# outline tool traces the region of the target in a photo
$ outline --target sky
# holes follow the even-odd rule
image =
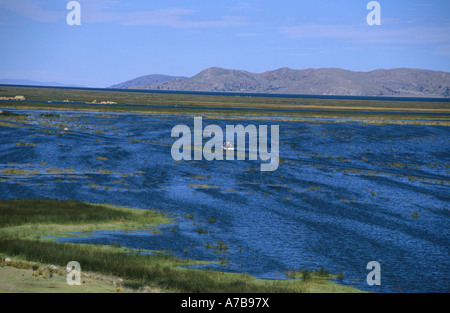
[[[379,0],[382,25],[368,25],[367,20],[369,0],[291,0],[87,0],[79,0],[81,25],[68,25],[67,16],[73,10],[67,9],[68,0],[0,0],[0,79],[25,79],[46,82],[55,82],[102,88],[147,74],[164,74],[190,77],[209,67],[219,67],[259,73],[284,67],[295,69],[320,68],[341,68],[354,71],[369,71],[382,68],[417,68],[450,72],[450,0]]]

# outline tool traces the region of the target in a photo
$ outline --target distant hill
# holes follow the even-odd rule
[[[65,84],[54,82],[40,82],[31,80],[19,79],[0,79],[0,84],[7,85],[15,85],[34,86],[55,87],[86,87],[84,86],[77,85],[71,84]]]
[[[112,86],[109,88],[121,89],[125,89],[143,86],[160,83],[168,82],[173,80],[176,79],[181,81],[182,80],[187,79],[187,77],[179,76],[172,76],[157,74],[151,74],[153,75],[149,75],[140,77],[118,84]]]
[[[188,79],[175,79],[157,82],[145,83],[139,78],[135,80],[134,84],[127,87],[115,87],[122,88],[157,90],[188,91],[262,93],[286,94],[325,95],[368,96],[395,96],[418,97],[450,97],[450,73],[446,72],[403,68],[386,70],[382,69],[366,72],[356,72],[335,68],[297,70],[286,68],[260,73],[253,73],[241,70],[231,70],[214,67],[205,70]],[[115,86],[127,86],[127,82]]]

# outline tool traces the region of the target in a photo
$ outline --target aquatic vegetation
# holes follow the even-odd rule
[[[99,169],[101,170],[97,171],[101,174],[111,174],[114,172],[110,170]]]
[[[200,179],[211,179],[211,177],[209,174],[208,176],[202,175],[196,175],[188,174],[190,175],[186,175],[186,177]]]
[[[286,278],[291,279],[301,278],[304,281],[316,280],[325,279],[331,279],[337,277],[343,277],[342,273],[339,274],[339,276],[333,275],[328,271],[323,268],[319,268],[318,270],[312,271],[304,269],[298,271],[294,270],[291,270],[285,271],[285,274]]]
[[[2,174],[9,175],[22,175],[29,174],[29,171],[24,170],[20,169],[4,169],[3,171],[2,169]]]
[[[205,234],[209,233],[209,231],[203,228],[198,228],[194,230],[196,231],[195,232],[199,233],[200,234]]]
[[[49,173],[58,174],[62,174],[63,172],[63,170],[58,168],[46,168],[46,172]]]
[[[343,172],[345,174],[352,173],[356,174],[360,174],[362,171],[358,169],[344,169]]]
[[[49,118],[59,118],[61,117],[60,114],[48,113],[44,113],[40,114],[40,117]]]
[[[401,168],[405,165],[404,164],[400,162],[395,162],[393,160],[389,166]]]
[[[37,145],[33,143],[20,142],[15,144],[17,145],[15,146],[22,146],[20,147],[28,146],[33,147]]]
[[[269,184],[266,186],[271,187],[288,187],[288,184]]]
[[[133,177],[136,175],[129,173],[120,173],[121,177],[125,178],[129,177]]]
[[[193,183],[189,184],[189,187],[194,188],[194,187],[197,188],[218,188],[218,186],[216,185],[200,184],[191,184]]]
[[[140,224],[147,224],[151,226],[159,222],[167,222],[172,221],[156,210],[138,210],[126,209],[105,205],[88,204],[88,203],[73,201],[63,201],[43,199],[24,200],[18,199],[16,200],[0,201],[0,213],[2,217],[0,224],[0,228],[5,227],[9,227],[17,225],[28,224],[42,225],[61,224],[77,225],[90,224],[113,223],[136,222]],[[40,231],[36,227],[35,231]]]

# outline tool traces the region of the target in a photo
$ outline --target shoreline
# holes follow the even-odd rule
[[[281,293],[316,292],[363,292],[358,289],[331,281],[335,276],[328,273],[318,272],[308,272],[308,279],[299,279],[301,272],[290,271],[291,279],[281,280],[264,280],[245,274],[186,268],[181,265],[195,265],[212,263],[179,258],[163,254],[148,255],[140,253],[132,249],[111,246],[58,243],[47,237],[71,233],[74,229],[89,228],[82,224],[73,226],[68,223],[46,224],[42,222],[27,224],[19,223],[15,226],[5,227],[5,223],[14,224],[14,220],[19,221],[21,214],[33,214],[31,212],[42,215],[43,208],[49,207],[50,214],[46,217],[40,217],[46,220],[71,219],[75,222],[76,217],[66,213],[68,207],[72,206],[79,212],[79,206],[86,205],[91,209],[104,207],[98,204],[90,208],[88,204],[71,201],[43,200],[0,200],[0,211],[6,218],[0,226],[0,233],[3,237],[0,241],[0,255],[5,256],[1,263],[4,267],[6,256],[21,259],[24,264],[28,262],[37,262],[41,264],[55,264],[60,267],[64,265],[66,261],[77,260],[86,271],[108,276],[112,275],[136,285],[148,286],[152,290],[165,290],[169,292],[222,293],[227,292],[244,293],[248,292]],[[119,214],[133,209],[114,208],[108,205],[107,209],[118,210]],[[121,221],[119,229],[128,229],[127,221]],[[138,210],[132,214],[146,214],[146,210]],[[110,224],[100,224],[94,226],[101,228]],[[40,204],[41,209],[34,207],[35,203]],[[20,284],[20,280],[15,279],[15,283]],[[19,211],[28,206],[28,210]]]

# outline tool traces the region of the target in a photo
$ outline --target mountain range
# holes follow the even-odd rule
[[[24,79],[0,79],[0,85],[13,85],[32,86],[53,87],[79,87],[81,88],[86,86],[82,86],[73,84],[66,84],[55,82],[42,82]]]
[[[287,67],[262,73],[253,73],[241,70],[233,70],[213,67],[205,70],[190,78],[180,76],[154,75],[145,76],[112,86],[112,88],[153,90],[184,91],[218,92],[258,93],[283,94],[324,95],[354,96],[393,96],[416,97],[450,97],[450,73],[446,72],[407,68],[389,69],[381,69],[368,72],[357,72],[336,68],[294,70]]]
[[[152,75],[148,75],[140,77],[117,84],[110,87],[110,88],[121,89],[126,89],[138,87],[167,82],[168,82],[175,79],[183,80],[188,78],[187,77],[179,76],[173,76],[157,74],[150,74]]]

